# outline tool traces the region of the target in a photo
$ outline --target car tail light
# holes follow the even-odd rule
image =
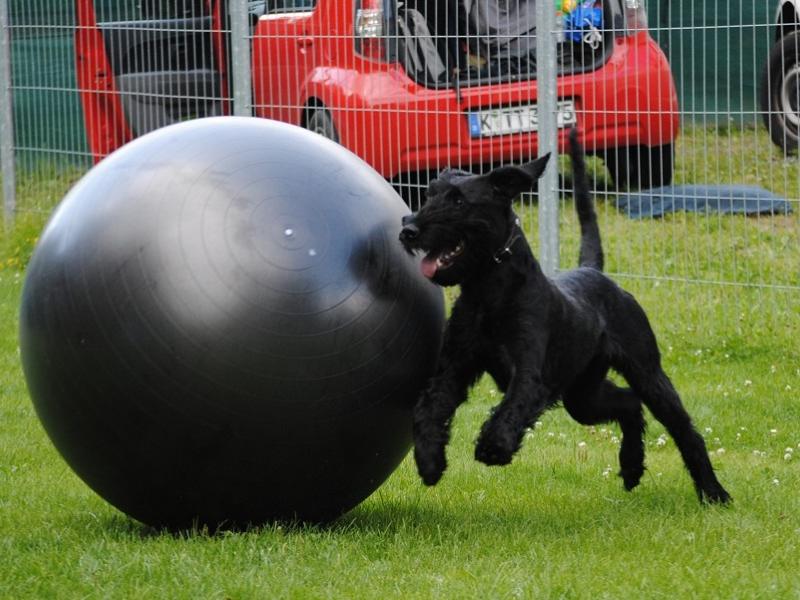
[[[645,6],[645,0],[624,0],[626,25],[629,32],[634,33],[644,30],[647,30],[647,16]]]
[[[386,23],[383,5],[383,0],[357,0],[355,18],[355,34],[356,52],[365,57],[373,60],[386,61],[387,57],[386,41],[385,37]]]

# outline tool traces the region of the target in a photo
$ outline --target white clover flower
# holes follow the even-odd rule
[[[775,478],[773,479],[772,480],[772,484],[776,486],[780,484],[780,483],[779,479]]]
[[[773,428],[771,429],[770,430],[770,434],[775,435],[778,433],[778,430],[774,428]]]
[[[725,452],[726,452],[724,447],[719,447],[721,448],[717,449],[716,454],[719,455],[725,454]]]
[[[791,447],[787,447],[785,450],[786,453],[792,453],[794,449]]]
[[[791,453],[785,453],[783,457],[784,461],[791,461],[793,456]]]
[[[744,381],[744,385],[745,387],[752,386],[752,381],[753,380],[747,379]]]
[[[586,448],[587,446],[586,442],[582,441],[580,441],[577,445],[578,448]]]
[[[713,431],[714,430],[710,427],[705,427],[704,429],[704,433],[709,434],[711,434]]]

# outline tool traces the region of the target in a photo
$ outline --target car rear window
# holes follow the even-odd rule
[[[203,16],[208,16],[209,12],[206,0],[140,0],[139,4],[142,18],[157,19],[176,19]]]
[[[274,13],[291,12],[311,10],[315,7],[317,0],[266,0],[266,9],[267,13]]]

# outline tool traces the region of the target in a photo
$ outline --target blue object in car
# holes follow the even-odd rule
[[[564,16],[564,30],[566,39],[578,43],[584,41],[587,32],[599,30],[602,28],[603,20],[603,13],[602,8],[593,6],[594,0],[579,6],[572,12]]]

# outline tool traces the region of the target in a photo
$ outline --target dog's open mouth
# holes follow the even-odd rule
[[[452,266],[455,259],[464,252],[464,246],[463,242],[453,248],[444,251],[440,253],[432,252],[426,255],[421,262],[421,269],[422,273],[426,278],[430,279],[434,277],[438,271],[445,270]]]

